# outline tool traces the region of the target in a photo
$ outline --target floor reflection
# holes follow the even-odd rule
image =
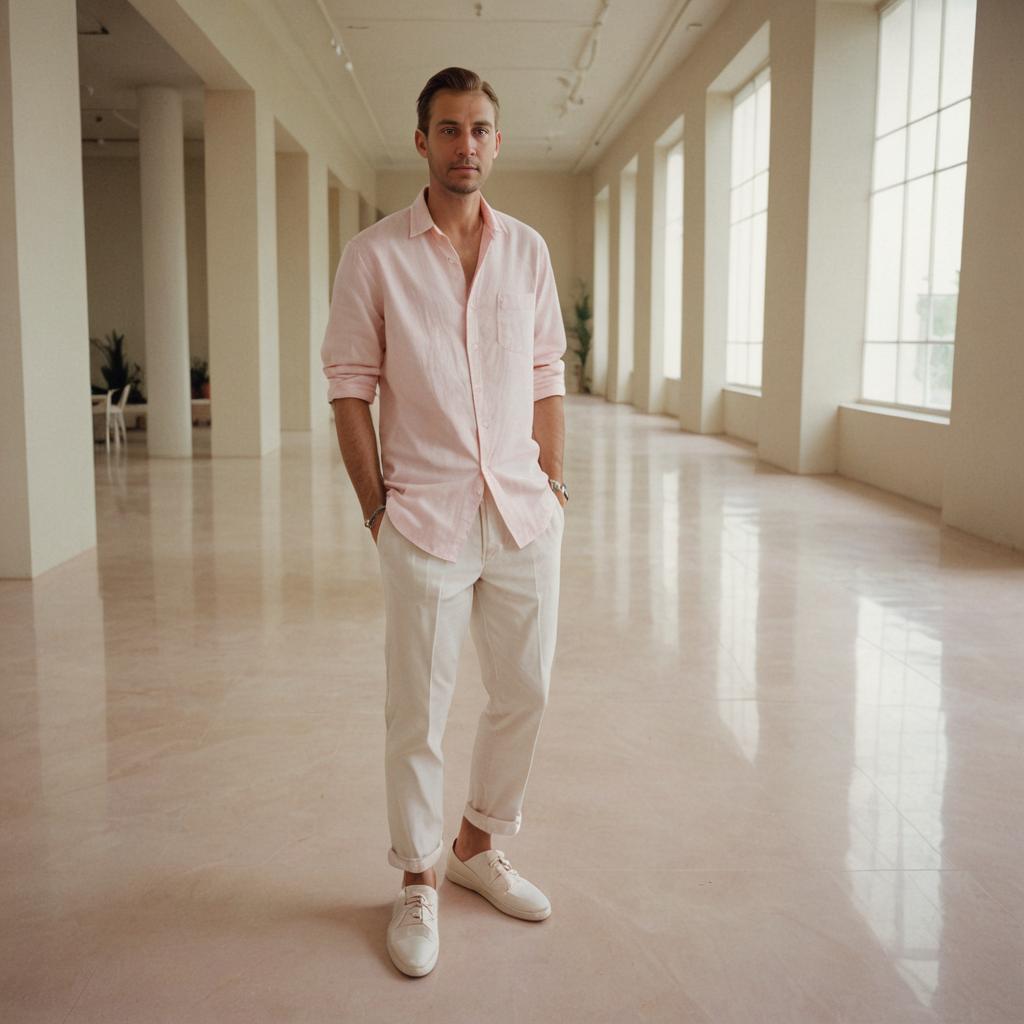
[[[1024,763],[1024,557],[942,528],[934,512],[838,478],[793,477],[760,463],[750,445],[681,433],[671,421],[580,396],[568,401],[567,506],[558,656],[520,833],[501,841],[520,870],[551,893],[555,912],[543,928],[516,929],[475,895],[441,883],[442,959],[416,1012],[424,1021],[461,1020],[476,1005],[496,1024],[548,1015],[573,1020],[947,1024],[1018,1024],[1024,1004]],[[327,424],[315,435],[288,434],[266,459],[209,459],[209,431],[197,431],[195,460],[149,460],[133,431],[123,452],[95,452],[99,548],[30,583],[0,581],[0,878],[0,1019],[15,1021],[187,1020],[196,1024],[285,1019],[404,1019],[410,994],[382,946],[397,873],[385,862],[383,621],[377,559]],[[466,647],[445,738],[445,838],[460,820],[477,719],[486,701],[474,655]]]

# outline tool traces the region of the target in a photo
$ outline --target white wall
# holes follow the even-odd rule
[[[1024,190],[1021,185],[1024,174],[1024,5],[1017,0],[979,0],[965,211],[963,262],[957,329],[949,453],[946,463],[943,518],[948,523],[1024,550]]]
[[[124,334],[128,359],[141,365],[145,381],[145,341],[142,278],[142,237],[138,158],[124,155],[112,157],[86,155],[82,160],[83,174],[89,326],[89,336],[103,340],[113,328]],[[191,354],[208,360],[205,211],[202,157],[193,156],[185,160],[186,239],[188,278],[188,317]],[[91,381],[99,386],[104,383],[99,367],[103,358],[90,347]]]
[[[286,46],[288,28],[281,20],[279,37],[265,30],[265,24],[278,16],[269,4],[261,17],[255,17],[247,0],[222,0],[218,4],[202,0],[132,0],[132,4],[197,73],[209,90],[253,89],[290,136],[308,153],[324,160],[330,172],[348,188],[355,189],[373,201],[374,172],[360,156],[341,113],[332,107],[332,100],[307,62],[293,58]]]
[[[592,172],[594,194],[609,188],[611,260],[608,302],[613,336],[620,293],[628,295],[632,282],[619,280],[617,222],[622,171],[634,161],[649,167],[659,139],[680,116],[684,122],[684,332],[682,381],[665,398],[686,429],[712,433],[726,431],[757,442],[759,458],[794,472],[838,472],[942,508],[946,521],[992,539],[1024,548],[1024,350],[1019,327],[1024,321],[1024,194],[1019,185],[1024,159],[1024,123],[1019,110],[1024,81],[1019,42],[1024,38],[1024,5],[1017,0],[978,0],[978,25],[953,407],[950,421],[903,412],[887,415],[858,405],[864,313],[878,11],[871,4],[825,0],[734,0],[694,50],[610,143]],[[771,164],[768,219],[764,384],[761,396],[723,390],[728,254],[727,221],[730,94],[767,57],[772,73]],[[640,280],[632,323],[635,364],[646,372],[652,367],[650,330],[658,321],[645,304],[656,299],[657,289]],[[652,242],[655,174],[638,175],[636,267],[645,274]],[[646,381],[628,400],[649,405],[653,388]],[[609,378],[609,399],[622,398]],[[607,346],[614,360],[616,340],[612,335]]]

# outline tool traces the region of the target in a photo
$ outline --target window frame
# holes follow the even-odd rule
[[[728,233],[728,250],[726,296],[726,327],[725,336],[726,354],[724,382],[725,389],[738,389],[754,395],[761,395],[763,385],[764,309],[767,292],[767,217],[771,175],[770,147],[771,143],[771,96],[769,92],[768,129],[769,156],[767,166],[764,171],[755,171],[752,177],[746,181],[734,184],[732,180],[732,142],[735,131],[735,118],[737,106],[746,98],[743,94],[748,93],[753,97],[764,83],[771,83],[771,61],[768,55],[756,67],[730,95],[730,153],[728,195],[729,212],[727,225]],[[734,222],[732,213],[733,199],[736,190],[756,180],[762,172],[768,175],[768,185],[766,189],[764,214],[765,218],[765,279],[761,301],[762,311],[761,342],[753,342],[749,338],[738,340],[730,338],[729,326],[734,298],[731,286],[733,270],[733,230],[735,225],[743,220],[753,220],[761,210]],[[730,346],[742,346],[749,361],[749,348],[758,343],[761,348],[761,364],[760,383],[754,384],[748,382],[731,380],[728,372]],[[757,126],[755,106],[754,136],[756,145]],[[747,290],[747,300],[749,305],[750,291],[748,279]]]
[[[878,28],[876,53],[875,107],[872,144],[871,177],[868,193],[868,237],[863,329],[861,339],[859,403],[949,419],[952,405],[953,368],[956,354],[956,326],[950,339],[932,338],[932,301],[936,259],[936,236],[939,190],[937,186],[939,175],[962,167],[966,176],[969,152],[967,148],[961,161],[940,167],[943,113],[963,104],[967,105],[968,145],[973,98],[973,92],[943,104],[943,80],[946,70],[945,53],[949,0],[939,0],[940,12],[937,48],[936,108],[912,118],[917,0],[887,0],[876,7]],[[891,339],[868,338],[869,325],[872,315],[872,261],[875,239],[875,197],[901,188],[899,273],[895,313],[896,337]],[[927,264],[929,309],[925,338],[902,339],[905,306],[905,275],[907,268],[907,242],[910,207],[908,200],[909,185],[931,178]],[[882,96],[882,73],[883,19],[904,5],[909,5],[906,104],[900,123],[879,134],[878,127]],[[926,377],[922,385],[924,399],[929,397],[929,348],[948,345],[952,353],[947,405],[930,405],[899,401],[901,359],[917,346],[925,350]],[[893,399],[866,396],[868,347],[892,346],[896,353],[892,385]],[[880,142],[902,132],[907,133],[903,146],[903,167],[900,178],[876,188],[877,149]],[[911,175],[911,127],[933,119],[936,124],[930,170]],[[963,213],[960,228],[962,245]]]

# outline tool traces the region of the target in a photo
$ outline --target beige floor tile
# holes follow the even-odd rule
[[[260,460],[211,460],[204,430],[193,461],[149,460],[137,434],[121,458],[96,451],[99,547],[30,583],[0,582],[0,1019],[17,1023],[282,1021],[703,1022],[710,1024],[1017,1024],[1024,1019],[1024,630],[1024,557],[941,526],[934,511],[839,478],[798,478],[766,466],[742,442],[680,433],[669,420],[577,397],[568,402],[568,506],[558,659],[519,834],[496,842],[552,898],[553,917],[538,925],[509,919],[455,884],[441,884],[441,962],[426,979],[406,979],[391,966],[383,936],[401,876],[385,862],[383,625],[378,567],[329,432],[284,435],[281,451]],[[471,644],[466,646],[445,740],[447,841],[461,818],[477,717],[485,701]]]

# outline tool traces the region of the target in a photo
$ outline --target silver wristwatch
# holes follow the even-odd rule
[[[548,482],[551,489],[556,494],[561,493],[563,496],[566,502],[568,502],[569,498],[568,490],[564,482],[549,478]]]

